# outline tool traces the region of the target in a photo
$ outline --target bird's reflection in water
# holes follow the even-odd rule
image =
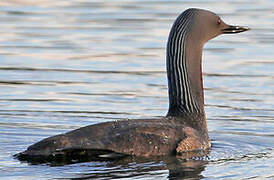
[[[208,162],[207,160],[202,158],[203,159],[190,159],[186,160],[178,159],[174,159],[171,163],[167,163],[167,167],[169,171],[168,179],[181,179],[185,178],[194,179],[199,179],[203,178],[202,174],[201,174],[204,170]]]

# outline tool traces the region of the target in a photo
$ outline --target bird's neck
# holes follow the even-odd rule
[[[169,100],[169,110],[167,116],[172,116],[179,117],[181,116],[200,117],[205,120],[204,107],[204,94],[203,90],[202,69],[201,63],[202,61],[202,55],[203,43],[200,43],[198,37],[193,36],[191,33],[174,31],[174,30],[170,32],[167,48],[167,74],[168,78]]]

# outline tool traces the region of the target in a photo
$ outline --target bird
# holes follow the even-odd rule
[[[208,10],[193,8],[189,8],[181,13],[177,18],[171,28],[167,42],[166,53],[166,61],[168,85],[169,108],[166,116],[158,118],[144,119],[119,120],[110,122],[105,122],[87,126],[61,134],[46,138],[30,146],[26,150],[15,155],[20,160],[41,159],[52,159],[69,156],[74,157],[83,155],[86,157],[93,156],[97,158],[132,156],[148,157],[174,155],[195,151],[210,149],[211,143],[209,138],[204,105],[204,94],[202,72],[202,53],[204,44],[210,40],[222,34],[231,34],[240,33],[249,30],[249,27],[228,25],[216,14]]]

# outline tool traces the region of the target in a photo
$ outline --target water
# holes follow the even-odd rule
[[[252,1],[218,1],[214,0],[206,1],[141,1],[137,0],[127,1],[117,0],[113,1],[63,0],[39,0],[35,1],[25,0],[1,0],[0,5],[0,156],[0,179],[66,179],[75,178],[128,179],[132,178],[141,179],[191,178],[196,179],[274,179],[274,90],[274,53],[273,49],[274,41],[274,0]],[[24,150],[33,143],[43,138],[87,125],[118,119],[156,117],[165,115],[167,110],[167,86],[165,70],[165,45],[170,28],[177,15],[189,7],[206,8],[219,14],[227,23],[251,26],[251,31],[235,35],[223,35],[211,41],[205,46],[203,64],[206,108],[209,131],[213,146],[208,156],[202,159],[182,160],[174,157],[165,159],[128,159],[115,162],[87,162],[61,166],[39,165],[32,165],[13,159],[12,155]]]

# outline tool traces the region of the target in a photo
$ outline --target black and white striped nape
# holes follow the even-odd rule
[[[188,74],[188,69],[186,61],[187,57],[186,56],[186,42],[191,25],[193,19],[195,15],[195,9],[189,9],[183,12],[176,20],[173,25],[169,35],[169,40],[168,38],[166,57],[168,82],[169,90],[169,110],[168,115],[180,115],[198,113],[196,114],[202,113],[202,108],[198,104],[192,94]]]

